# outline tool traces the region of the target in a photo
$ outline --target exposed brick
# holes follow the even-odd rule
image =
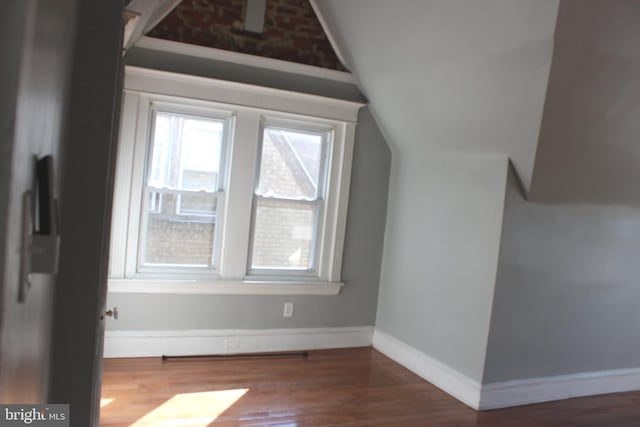
[[[149,36],[178,41],[280,59],[339,70],[344,70],[326,37],[310,5],[307,0],[267,0],[264,31],[261,35],[244,31],[244,19],[246,0],[185,0],[149,33]]]
[[[294,9],[286,7],[277,7],[276,10],[277,13],[282,14],[286,14],[293,15],[297,14],[297,11]]]

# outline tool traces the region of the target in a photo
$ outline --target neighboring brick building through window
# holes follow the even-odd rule
[[[263,130],[256,195],[254,205],[254,218],[252,230],[252,248],[250,266],[252,270],[280,269],[285,268],[303,270],[315,268],[316,238],[323,206],[323,185],[325,180],[324,155],[328,146],[329,131],[321,132],[306,132],[300,129],[291,129],[269,126]]]

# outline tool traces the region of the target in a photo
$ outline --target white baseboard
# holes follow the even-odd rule
[[[168,331],[105,331],[104,358],[131,357],[153,357],[165,355],[215,355],[249,353],[291,351],[355,347],[364,347],[372,345],[373,327],[347,327],[343,328],[280,329],[264,330],[190,330]]]
[[[373,347],[396,362],[402,365],[427,381],[474,409],[479,409],[481,387],[478,382],[462,374],[450,367],[430,357],[409,345],[376,328],[373,338]]]
[[[571,398],[629,391],[640,390],[640,368],[635,368],[572,374],[549,377],[524,379],[483,385],[480,402],[480,409],[495,409]]]
[[[465,376],[454,369],[428,356],[411,346],[376,328],[373,338],[373,347],[426,380],[472,408],[478,410],[496,409],[571,398],[629,391],[640,390],[640,368],[592,372],[537,378],[533,378],[481,385],[472,379]]]

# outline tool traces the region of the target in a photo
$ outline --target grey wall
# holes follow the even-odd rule
[[[640,251],[640,209],[620,206],[574,205],[548,205],[525,202],[511,170],[508,183],[499,263],[483,383],[593,371],[640,367],[640,341],[638,337],[640,289],[638,255]]]
[[[640,149],[637,142],[640,134],[640,51],[637,45],[640,38],[640,3],[632,0],[594,1],[561,0],[556,35],[556,43],[530,197],[536,203],[526,203],[515,185],[515,176],[511,174],[508,189],[498,274],[484,382],[601,370],[638,367],[640,363],[640,341],[636,338],[640,315],[637,304],[640,299],[638,255],[640,249],[640,189]]]
[[[238,329],[253,329],[364,326],[373,325],[375,321],[386,212],[390,162],[390,151],[368,109],[362,108],[357,128],[343,263],[342,279],[345,284],[339,296],[213,296],[126,294],[109,293],[107,305],[119,307],[120,320],[108,320],[107,329],[118,330]],[[243,82],[357,100],[363,100],[355,86],[323,80],[256,69],[171,55],[164,62],[164,57],[156,52],[132,52],[128,56],[129,64],[182,72],[193,70],[193,74],[221,78],[237,79]],[[291,319],[282,318],[283,302],[295,302],[295,316]],[[228,67],[238,70],[238,74],[226,74]]]
[[[561,0],[556,33],[556,41],[530,196],[532,200],[548,202],[611,204],[640,204],[640,146],[638,142],[640,131],[640,51],[637,44],[640,39],[640,2],[633,0]]]
[[[426,150],[421,152],[415,150],[405,155],[394,156],[379,303],[376,323],[377,327],[467,376],[480,382],[483,371],[498,253],[506,176],[507,160],[504,156],[435,155]]]
[[[46,402],[48,388],[51,326],[55,282],[51,276],[33,275],[31,288],[24,303],[18,304],[18,290],[22,221],[22,196],[25,191],[33,188],[34,156],[55,155],[55,168],[60,168],[62,132],[65,114],[75,6],[73,1],[41,1],[7,0],[0,5],[0,135],[2,139],[0,163],[0,403]]]
[[[489,382],[578,372],[640,366],[640,345],[634,332],[640,319],[636,308],[640,290],[637,264],[640,224],[637,206],[640,201],[640,148],[640,75],[639,71],[640,3],[634,0],[488,1],[444,0],[388,2],[381,0],[327,0],[316,4],[350,69],[354,72],[394,150],[390,198],[377,324],[386,331],[474,379]],[[481,153],[502,153],[512,159],[504,226],[501,213],[489,208],[499,206],[506,182],[506,169],[482,161]],[[469,153],[475,161],[460,154],[447,168],[435,161],[446,150]],[[519,179],[534,200],[555,204],[526,204],[518,186]],[[499,270],[494,292],[488,272],[499,265],[496,239],[500,239]]]

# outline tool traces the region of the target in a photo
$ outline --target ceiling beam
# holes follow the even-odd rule
[[[346,69],[349,70],[349,66],[346,62],[340,48],[329,27],[317,4],[317,0],[308,0],[327,38],[335,53],[339,60]]]
[[[125,29],[125,36],[123,44],[124,49],[127,50],[136,43],[138,39],[152,29],[168,14],[179,4],[181,0],[133,0],[127,5],[125,13],[126,24]]]

